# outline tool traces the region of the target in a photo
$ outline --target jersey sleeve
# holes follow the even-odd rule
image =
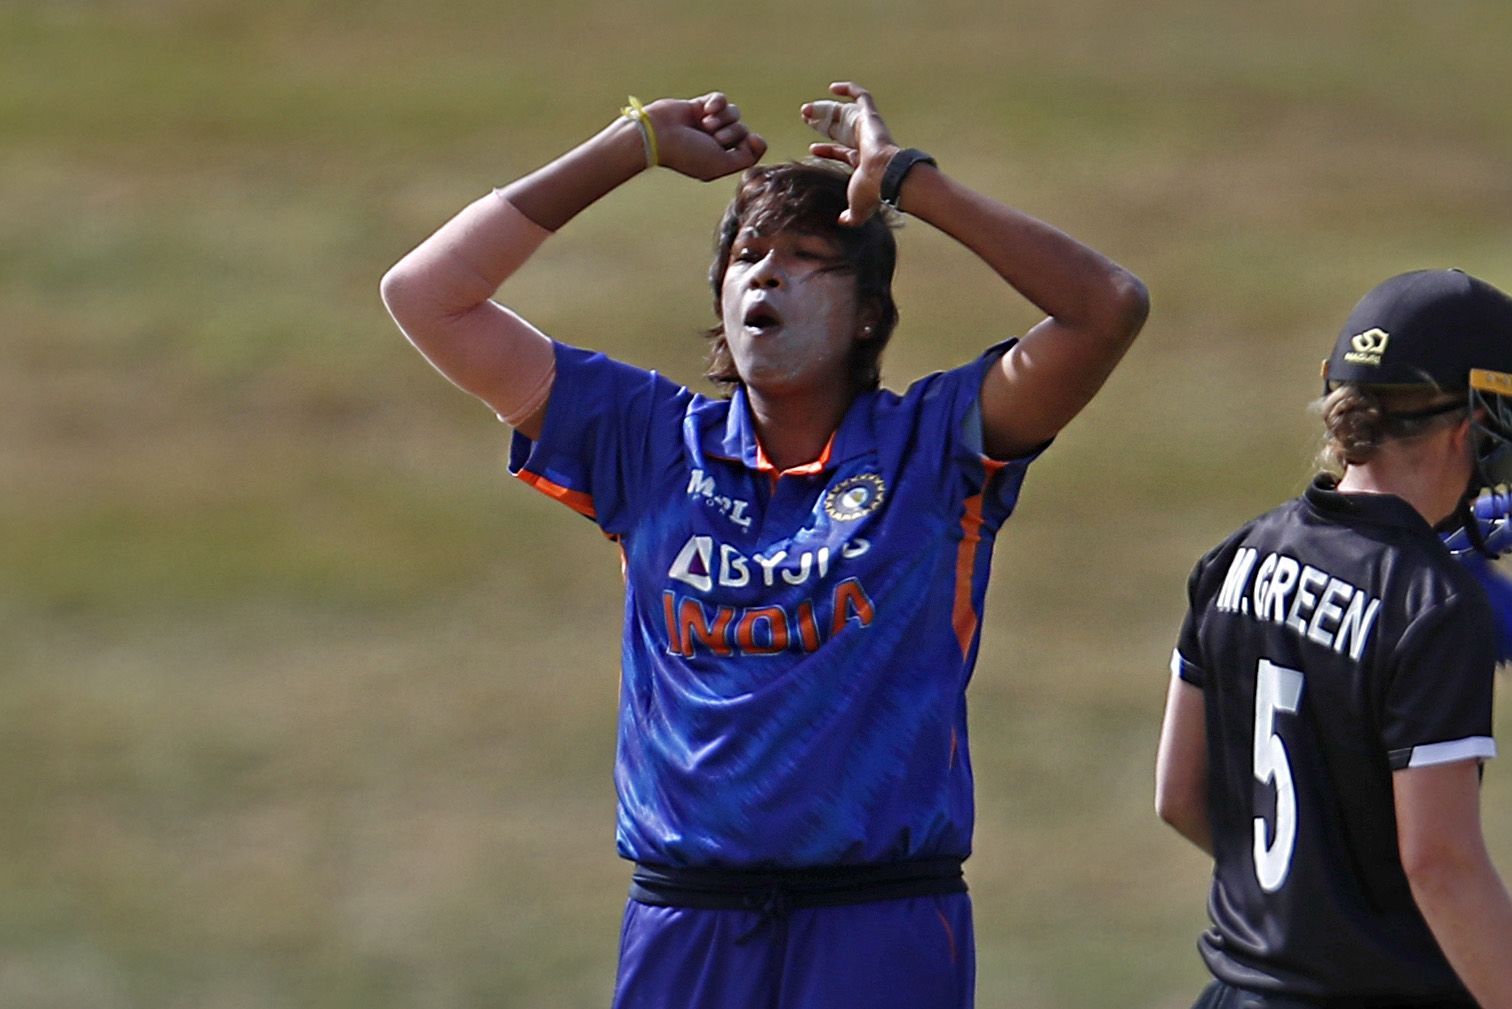
[[[1202,654],[1199,637],[1199,616],[1205,604],[1202,594],[1203,576],[1210,563],[1212,553],[1199,560],[1189,577],[1187,590],[1188,608],[1180,629],[1170,662],[1171,675],[1200,689],[1205,686],[1205,671],[1200,663]]]
[[[921,379],[909,388],[903,402],[913,401],[918,411],[918,449],[938,452],[943,467],[941,487],[954,486],[953,477],[965,477],[967,502],[986,528],[996,530],[1014,509],[1028,468],[1049,446],[1049,441],[1014,459],[996,460],[985,454],[980,403],[981,387],[987,373],[1018,340],[1011,339],[988,348],[980,357],[958,368]]]
[[[1382,737],[1392,769],[1426,766],[1468,759],[1487,760],[1497,752],[1492,734],[1495,630],[1484,602],[1462,591],[1430,609],[1411,623],[1399,642],[1391,664],[1392,675],[1384,696]]]
[[[661,376],[592,352],[556,343],[556,372],[540,437],[534,441],[515,431],[508,460],[509,473],[596,522],[606,534],[623,535],[633,525],[651,482],[667,461],[663,457],[680,445],[679,430],[691,393]]]

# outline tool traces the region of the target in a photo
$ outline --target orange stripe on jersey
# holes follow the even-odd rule
[[[519,479],[545,495],[559,500],[577,512],[591,519],[596,519],[596,512],[589,494],[561,486],[540,475],[522,470],[517,475]]]
[[[980,619],[972,602],[972,585],[977,552],[981,539],[983,498],[994,477],[1007,463],[983,457],[982,461],[986,471],[983,491],[966,499],[961,522],[963,537],[958,549],[952,624],[964,658],[968,653]]]

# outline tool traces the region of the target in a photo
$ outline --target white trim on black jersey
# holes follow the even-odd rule
[[[1173,649],[1170,661],[1170,671],[1173,678],[1181,679],[1194,685],[1200,686],[1200,667],[1185,658],[1178,649]],[[1183,675],[1184,669],[1188,674]]]
[[[1433,766],[1471,759],[1481,762],[1497,757],[1497,750],[1494,738],[1475,736],[1458,740],[1418,745],[1405,752],[1395,752],[1391,755],[1393,767],[1400,769]],[[1398,757],[1406,757],[1402,762]]]

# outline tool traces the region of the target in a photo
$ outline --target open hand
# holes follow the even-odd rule
[[[709,181],[749,168],[761,159],[767,148],[766,140],[747,128],[740,118],[740,110],[720,92],[713,92],[690,100],[660,99],[647,106],[646,111],[655,130],[660,164],[692,178]]]
[[[887,165],[899,150],[868,91],[854,82],[837,82],[830,85],[832,94],[853,99],[851,103],[822,100],[804,104],[800,110],[805,122],[830,138],[830,142],[813,143],[809,150],[815,156],[845,163],[855,169],[848,184],[848,207],[839,217],[840,224],[851,227],[858,226],[870,218],[880,205],[881,183]]]

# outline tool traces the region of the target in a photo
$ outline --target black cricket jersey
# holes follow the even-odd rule
[[[1189,583],[1189,609],[1172,662],[1172,673],[1204,690],[1215,867],[1208,909],[1214,925],[1199,941],[1200,951],[1216,978],[1249,990],[1372,1005],[1475,1005],[1437,946],[1411,895],[1398,850],[1392,783],[1394,769],[1494,756],[1492,713],[1495,628],[1483,590],[1453,558],[1424,519],[1404,500],[1383,494],[1339,494],[1330,478],[1320,478],[1302,495],[1244,526],[1197,564]]]

